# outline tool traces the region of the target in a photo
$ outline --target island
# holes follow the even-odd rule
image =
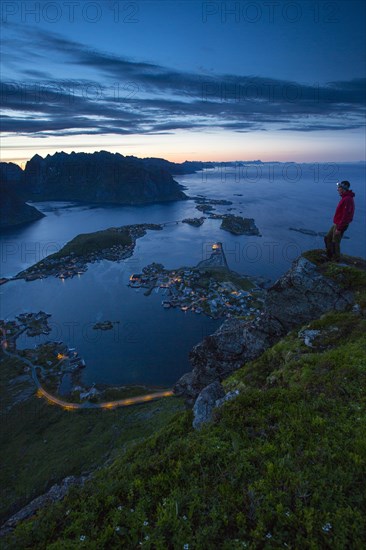
[[[129,257],[132,255],[137,239],[146,234],[146,230],[161,230],[163,225],[153,224],[136,224],[110,228],[103,230],[85,234],[80,234],[70,241],[59,251],[50,255],[8,280],[23,279],[27,281],[31,281],[49,276],[55,276],[63,279],[83,274],[87,269],[87,264],[99,261],[106,259],[112,261],[120,261]]]
[[[198,204],[220,205],[225,205],[229,206],[233,204],[232,201],[224,199],[215,199],[209,198],[202,196],[198,196],[196,197],[195,198],[195,202]]]
[[[99,322],[95,323],[93,327],[94,330],[109,330],[113,329],[113,325],[116,323],[119,323],[119,321],[111,322],[113,321],[108,320],[107,321]]]
[[[229,214],[230,215],[223,215],[221,224],[220,228],[231,233],[235,235],[247,235],[260,236],[259,230],[255,224],[254,219],[250,218],[242,218],[242,217]]]
[[[212,205],[208,204],[197,204],[196,207],[196,209],[202,212],[206,212],[214,210],[214,207]]]
[[[202,217],[198,218],[186,218],[182,220],[182,223],[186,223],[195,227],[199,227],[200,226],[204,223],[205,217]]]

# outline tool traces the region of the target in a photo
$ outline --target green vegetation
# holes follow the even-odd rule
[[[175,413],[183,408],[181,399],[167,398],[145,404],[108,410],[93,410],[65,411],[58,407],[50,405],[43,399],[38,399],[35,395],[35,386],[32,379],[23,375],[24,364],[15,359],[3,357],[0,370],[1,390],[1,423],[0,442],[2,447],[0,482],[2,493],[0,509],[0,519],[4,519],[34,498],[48,490],[52,485],[69,475],[79,475],[93,470],[118,454],[133,441],[145,438],[152,432],[166,424]]]
[[[70,241],[58,252],[48,257],[48,259],[56,259],[71,255],[80,256],[87,255],[91,253],[97,253],[105,249],[111,248],[112,246],[119,245],[126,246],[133,243],[128,230],[118,231],[112,228],[108,229],[99,231],[92,233],[80,234]]]
[[[214,421],[197,432],[192,429],[192,412],[180,412],[147,439],[128,447],[113,448],[115,461],[102,469],[83,489],[74,489],[65,500],[19,526],[8,542],[9,548],[77,548],[82,542],[90,549],[110,548],[189,549],[275,549],[362,548],[366,537],[366,375],[366,320],[362,312],[329,312],[298,331],[294,331],[256,360],[245,365],[225,381],[226,390],[239,389],[239,396],[215,411]],[[356,292],[362,292],[362,277],[344,268]],[[303,342],[302,330],[317,331],[310,347]],[[106,435],[95,433],[102,440]]]

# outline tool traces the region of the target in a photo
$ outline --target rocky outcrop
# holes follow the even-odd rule
[[[203,389],[198,396],[193,407],[193,415],[194,417],[192,425],[194,429],[201,429],[202,425],[212,420],[214,409],[222,407],[227,402],[237,398],[239,394],[239,390],[230,391],[226,395],[223,387],[219,381],[215,381]]]
[[[4,525],[3,524],[0,530],[0,536],[4,536],[13,530],[18,523],[34,515],[39,510],[45,506],[63,499],[69,491],[72,486],[82,486],[90,476],[80,476],[82,477],[69,476],[62,480],[61,484],[56,484],[51,487],[48,492],[36,498],[8,519]]]
[[[194,419],[193,422],[193,429],[200,429],[204,423],[209,422],[212,418],[212,412],[215,407],[218,400],[224,398],[225,392],[222,385],[217,381],[215,381],[203,389],[200,393],[194,405],[193,410]]]
[[[343,310],[354,302],[352,292],[343,290],[332,280],[323,276],[317,269],[316,265],[301,256],[293,264],[289,271],[280,278],[273,286],[268,289],[262,314],[253,321],[248,321],[231,318],[227,319],[214,334],[207,337],[190,351],[190,358],[193,368],[192,372],[183,375],[174,387],[175,394],[186,396],[187,404],[192,404],[203,388],[215,381],[222,380],[245,363],[258,357],[266,350],[294,328],[302,325],[330,310]]]

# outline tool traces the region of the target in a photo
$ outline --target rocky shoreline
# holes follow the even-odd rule
[[[192,349],[190,356],[192,371],[183,375],[173,388],[175,393],[186,398],[187,405],[192,406],[201,391],[207,386],[223,379],[249,361],[255,359],[295,327],[304,324],[330,310],[342,311],[351,305],[354,300],[352,292],[342,288],[333,280],[323,275],[318,269],[317,265],[301,255],[286,273],[268,289],[262,311],[255,320],[248,321],[235,318],[226,319],[215,333],[207,337]]]

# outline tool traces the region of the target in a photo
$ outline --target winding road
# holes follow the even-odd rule
[[[37,367],[42,371],[45,370],[39,365],[34,365],[30,360],[15,353],[11,353],[7,350],[8,344],[4,330],[1,329],[3,336],[1,343],[2,349],[5,355],[15,358],[20,360],[31,368],[32,376],[34,382],[37,388],[37,397],[46,399],[48,403],[57,405],[61,407],[65,410],[90,409],[112,409],[123,406],[128,406],[151,401],[155,399],[172,396],[173,392],[169,390],[122,399],[118,400],[99,403],[92,403],[87,401],[82,403],[74,403],[62,400],[46,391],[42,386],[37,375]]]

